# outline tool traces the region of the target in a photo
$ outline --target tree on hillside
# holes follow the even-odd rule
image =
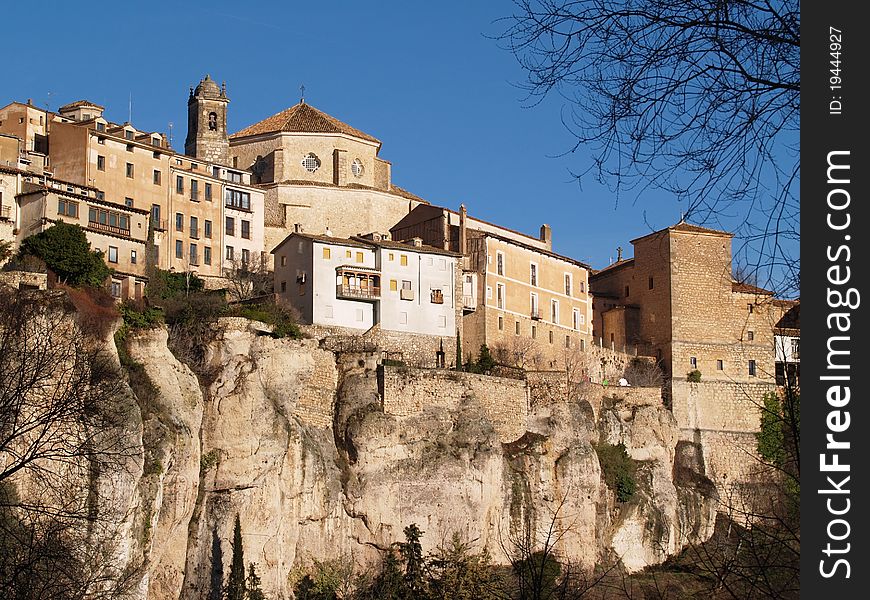
[[[237,514],[235,520],[232,545],[232,558],[227,586],[226,587],[225,596],[226,600],[246,600],[246,581],[244,557],[239,514]]]
[[[58,277],[61,283],[77,286],[101,287],[112,272],[104,263],[102,251],[92,250],[83,229],[78,225],[57,221],[54,225],[43,231],[24,239],[19,250],[18,257],[22,259],[27,256],[33,256],[42,260]]]
[[[527,76],[524,86],[533,102],[558,93],[570,106],[561,119],[577,140],[571,152],[589,149],[593,166],[577,174],[578,179],[591,172],[618,193],[652,187],[670,192],[686,202],[685,216],[715,226],[721,217],[741,217],[740,237],[753,248],[753,270],[764,267],[767,279],[783,269],[787,289],[796,290],[800,256],[785,243],[799,240],[799,204],[797,196],[800,163],[798,149],[800,69],[800,8],[798,0],[775,0],[767,2],[696,0],[645,0],[629,3],[618,0],[515,0],[515,13],[501,21],[504,27],[497,40],[514,54]]]

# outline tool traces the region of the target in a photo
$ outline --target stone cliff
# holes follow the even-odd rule
[[[448,372],[395,375],[407,386],[426,378],[433,402],[414,400],[417,410],[390,410],[399,404],[384,399],[384,370],[372,354],[336,354],[320,347],[316,340],[275,340],[244,319],[232,319],[210,349],[211,381],[201,381],[168,351],[165,329],[129,333],[127,353],[142,369],[130,382],[139,405],[142,468],[129,474],[128,538],[121,546],[126,562],[144,567],[137,594],[144,599],[205,598],[228,574],[233,521],[240,516],[246,561],[257,563],[264,591],[272,598],[292,598],[291,570],[314,559],[342,558],[365,566],[377,560],[378,550],[402,538],[402,528],[414,522],[424,531],[424,551],[457,533],[489,550],[496,562],[507,562],[506,551],[528,530],[534,538],[554,523],[562,534],[556,548],[563,558],[590,568],[600,560],[620,558],[629,571],[661,562],[688,544],[710,536],[716,511],[715,490],[677,447],[678,431],[672,414],[659,404],[643,404],[592,387],[575,397],[525,405],[519,416],[506,416],[502,406],[487,391],[486,378]],[[620,504],[602,479],[595,443],[623,443],[637,467],[638,490],[630,501]]]

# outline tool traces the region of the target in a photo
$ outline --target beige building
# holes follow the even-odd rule
[[[52,226],[57,220],[79,225],[83,228],[92,249],[102,251],[104,259],[113,272],[109,288],[112,295],[117,298],[141,298],[145,283],[145,252],[147,243],[149,211],[107,201],[97,188],[83,186],[36,174],[23,175],[22,192],[17,196],[18,214],[16,225],[17,243]]]
[[[463,205],[458,212],[440,207],[422,205],[415,208],[391,229],[392,238],[399,240],[419,237],[428,245],[460,253],[467,257],[462,279],[463,329],[463,348],[467,358],[476,356],[481,345],[486,344],[501,362],[537,369],[563,368],[566,354],[584,350],[591,339],[591,301],[588,288],[589,267],[578,261],[552,252],[551,227],[542,225],[540,237],[536,238],[468,216]]]
[[[247,127],[229,137],[229,152],[232,166],[253,172],[252,181],[265,191],[265,246],[267,251],[274,249],[289,233],[298,232],[348,237],[371,231],[386,231],[416,206],[426,201],[392,184],[391,163],[379,157],[382,142],[371,136],[303,102]]]

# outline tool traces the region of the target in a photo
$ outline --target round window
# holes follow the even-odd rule
[[[364,167],[360,159],[357,158],[352,162],[351,169],[354,176],[358,178],[362,177],[364,171]]]
[[[308,153],[302,160],[302,166],[309,172],[313,173],[321,166],[321,162],[319,158],[313,153]]]

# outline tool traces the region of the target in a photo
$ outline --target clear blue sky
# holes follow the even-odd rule
[[[503,28],[493,21],[510,13],[514,6],[507,0],[487,2],[268,2],[92,2],[84,10],[65,3],[44,2],[36,10],[23,2],[7,3],[4,20],[4,45],[16,59],[6,62],[13,75],[0,93],[0,104],[32,98],[35,104],[55,110],[66,102],[85,98],[107,107],[106,118],[118,122],[127,121],[129,97],[133,98],[133,124],[140,129],[166,131],[173,122],[173,148],[183,152],[188,89],[207,73],[218,81],[226,81],[230,100],[229,127],[231,133],[296,103],[304,83],[306,102],[382,140],[381,157],[392,161],[394,182],[433,203],[455,208],[464,202],[472,215],[537,236],[541,222],[552,225],[555,250],[601,268],[609,264],[620,244],[631,254],[630,239],[678,222],[682,205],[667,195],[652,193],[622,198],[618,206],[614,194],[590,180],[580,187],[570,174],[589,164],[587,152],[564,155],[573,141],[561,123],[562,101],[555,97],[533,107],[524,106],[523,74],[514,57],[490,38]]]

